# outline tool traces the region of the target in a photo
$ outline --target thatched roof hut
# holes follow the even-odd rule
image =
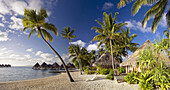
[[[49,66],[44,62],[41,64],[41,67],[45,67],[44,68]]]
[[[53,66],[52,64],[53,68],[59,68],[59,64],[55,62],[54,64],[53,62]]]
[[[64,67],[62,63],[60,66],[60,69],[64,69]]]
[[[142,51],[143,50],[153,46],[154,44],[149,40],[146,41],[134,52],[131,56],[127,58],[128,59],[124,61],[119,65],[122,66],[131,66],[136,68],[137,66],[137,61],[139,58],[139,56]],[[166,61],[170,62],[170,61],[164,53],[161,53],[161,57],[165,59]]]
[[[68,63],[67,66],[69,68],[75,68],[74,64]]]
[[[40,67],[40,66],[38,62],[32,67]]]
[[[34,69],[40,69],[40,66],[38,62],[31,68]]]
[[[98,65],[102,67],[103,68],[112,68],[112,55],[111,57],[110,53],[106,52],[102,55],[101,55],[99,59],[97,59],[95,63],[94,62],[92,66],[94,67],[97,67]],[[118,61],[114,59],[114,62],[115,66],[119,66],[119,62]]]

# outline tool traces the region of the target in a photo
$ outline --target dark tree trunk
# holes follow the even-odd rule
[[[61,57],[51,45],[47,42],[43,36],[41,31],[39,27],[38,29],[40,32],[40,34],[42,38],[46,43],[52,50],[59,58],[61,61],[63,65],[65,70],[66,70],[66,72],[68,75],[71,82],[75,82],[74,81],[69,72],[62,58]]]

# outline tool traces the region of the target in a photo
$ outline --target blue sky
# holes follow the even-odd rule
[[[95,19],[102,21],[103,16],[103,12],[111,13],[114,15],[115,12],[119,12],[116,21],[117,23],[122,22],[126,22],[129,24],[124,28],[128,27],[132,29],[130,29],[131,34],[135,33],[139,36],[132,41],[140,44],[144,43],[148,39],[154,42],[154,38],[161,37],[163,36],[163,32],[166,28],[166,23],[165,14],[161,21],[155,34],[151,33],[150,26],[151,28],[152,19],[148,21],[147,27],[144,30],[141,26],[141,23],[144,17],[145,12],[152,6],[143,6],[138,13],[134,16],[131,15],[131,9],[133,2],[124,7],[120,9],[117,9],[117,4],[119,0],[47,0],[49,1],[43,0],[0,0],[0,64],[10,64],[14,66],[27,66],[33,65],[37,62],[41,63],[43,62],[52,63],[56,62],[60,64],[60,60],[54,54],[41,38],[37,38],[36,34],[34,35],[28,40],[28,35],[29,31],[23,33],[22,31],[23,27],[22,23],[22,19],[24,12],[24,8],[36,9],[38,11],[42,7],[46,8],[48,13],[49,17],[46,21],[53,24],[58,28],[59,34],[64,27],[69,26],[73,29],[75,29],[75,35],[79,37],[73,39],[73,43],[81,45],[82,47],[86,47],[89,51],[93,49],[97,50],[97,42],[91,42],[94,36],[98,34],[93,30],[90,29],[94,26],[99,26],[95,21]],[[71,60],[68,57],[68,51],[67,49],[69,45],[68,40],[62,40],[61,34],[57,37],[52,34],[54,40],[51,44],[59,53],[67,64]],[[166,11],[168,10],[170,4],[169,1],[167,6]],[[129,53],[129,55],[131,54],[133,53]]]

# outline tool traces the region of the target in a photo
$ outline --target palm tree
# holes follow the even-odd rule
[[[126,23],[122,23],[116,24],[115,21],[116,17],[118,13],[119,12],[116,12],[114,18],[112,18],[112,14],[111,13],[108,15],[107,16],[106,12],[103,13],[104,17],[103,23],[97,20],[95,21],[102,26],[100,27],[102,28],[98,27],[93,27],[91,28],[96,30],[95,32],[100,34],[98,35],[96,35],[93,39],[92,41],[96,41],[94,40],[100,41],[99,45],[98,46],[102,45],[104,43],[109,40],[111,49],[112,61],[112,66],[114,70],[113,54],[113,50],[112,47],[113,43],[113,39],[115,39],[118,34],[118,32],[122,27],[122,26],[126,25]]]
[[[163,15],[163,14],[165,11],[168,1],[169,0],[135,0],[137,1],[133,4],[132,9],[132,15],[136,15],[134,14],[138,13],[139,9],[143,6],[141,5],[154,5],[145,13],[145,17],[142,22],[142,27],[145,28],[147,24],[147,22],[151,17],[155,17],[154,18],[152,22],[152,28],[151,28],[153,33],[155,33],[155,32],[157,29],[157,27]],[[127,3],[128,3],[134,0],[120,0],[119,4],[118,2],[118,7],[120,8],[125,6],[127,1]],[[169,19],[170,21],[170,18],[168,15]]]
[[[75,53],[78,60],[80,71],[81,76],[82,74],[82,69],[81,62],[78,57],[78,55],[74,48],[73,49],[73,45],[71,44],[72,40],[70,40],[74,38],[78,36],[73,35],[73,34],[75,30],[76,29],[70,30],[71,29],[68,25],[68,27],[65,27],[61,32],[62,37],[63,35],[63,39],[68,39],[71,45],[71,49],[72,48]]]
[[[102,47],[100,49],[99,47],[98,55],[98,59],[105,51],[103,47]]]
[[[74,81],[69,72],[63,60],[59,54],[57,52],[48,42],[49,39],[52,43],[53,39],[49,32],[47,32],[47,30],[50,31],[52,31],[57,37],[58,33],[57,29],[53,24],[47,23],[46,24],[45,19],[49,17],[48,16],[46,10],[43,8],[41,8],[40,13],[39,11],[37,15],[36,10],[26,9],[24,11],[23,23],[24,27],[23,32],[27,30],[27,29],[31,30],[31,31],[28,38],[29,39],[31,35],[37,32],[38,34],[38,38],[41,37],[42,37],[42,38],[47,45],[51,48],[54,53],[58,56],[62,63],[66,71],[66,72],[68,75],[71,82],[75,82]],[[45,39],[44,37],[45,35]]]
[[[75,63],[75,65],[76,67],[79,67],[80,64],[78,62],[81,61],[82,63],[81,63],[81,66],[82,66],[82,71],[84,66],[86,66],[90,64],[88,63],[88,59],[90,59],[87,56],[88,55],[88,51],[86,50],[86,48],[83,47],[83,48],[80,48],[80,46],[79,45],[76,45],[76,46],[69,46],[68,50],[69,49],[69,58],[72,58],[72,62]],[[74,50],[73,50],[74,47]],[[79,61],[78,61],[79,58]],[[75,50],[75,51],[74,50]],[[77,55],[76,55],[77,54]],[[78,57],[78,58],[77,58]]]
[[[122,28],[121,31],[121,41],[120,41],[122,45],[120,46],[125,50],[126,54],[126,58],[128,58],[128,50],[132,51],[133,53],[138,47],[136,46],[140,44],[136,43],[132,43],[132,41],[136,36],[137,38],[137,34],[132,34],[132,36],[129,36],[130,32],[130,29],[129,28],[124,30]]]
[[[89,56],[89,61],[91,67],[93,62],[94,63],[95,62],[97,57],[96,52],[95,50],[91,50],[90,54],[89,52],[87,56]]]

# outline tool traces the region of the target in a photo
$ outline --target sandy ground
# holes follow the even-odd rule
[[[130,85],[125,83],[117,83],[114,81],[105,79],[106,76],[104,75],[97,75],[95,80],[93,81],[87,81],[85,80],[90,79],[95,75],[80,75],[79,72],[71,72],[72,77],[74,78],[75,82],[69,82],[69,80],[66,73],[63,73],[59,75],[44,78],[28,80],[20,81],[4,82],[0,83],[0,90],[138,90],[138,85]]]

